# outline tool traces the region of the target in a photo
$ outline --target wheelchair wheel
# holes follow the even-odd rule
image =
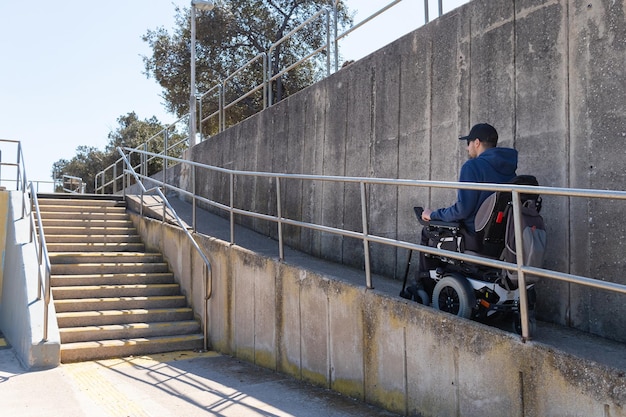
[[[446,275],[436,284],[433,293],[432,302],[434,308],[468,319],[471,318],[472,312],[475,302],[475,297],[472,289],[468,281],[463,277],[456,275]]]
[[[528,315],[529,313],[529,334],[531,337],[535,334],[537,326],[536,318],[534,310],[529,310]],[[523,334],[522,333],[521,322],[521,318],[518,312],[512,322],[513,331],[519,335]]]

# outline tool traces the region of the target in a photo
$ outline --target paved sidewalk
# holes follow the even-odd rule
[[[341,416],[391,416],[395,415],[334,393],[214,352],[198,353],[189,351],[138,357],[65,364],[50,370],[26,372],[9,347],[0,347],[0,416],[20,417],[179,417],[214,416],[237,417],[272,416],[300,416],[304,417]]]

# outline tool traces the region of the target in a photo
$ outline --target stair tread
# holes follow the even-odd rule
[[[64,266],[62,267],[77,266],[103,266],[126,265],[167,265],[167,262],[82,262],[80,263],[62,263],[52,264],[53,267],[57,266],[59,267]]]
[[[124,256],[128,257],[131,256],[162,256],[162,254],[158,252],[112,252],[108,251],[96,252],[91,252],[87,253],[79,251],[67,251],[65,252],[55,252],[54,255],[57,256],[91,256],[89,257],[98,256],[106,256],[113,257],[117,256],[121,257]]]
[[[138,289],[145,288],[143,289],[166,288],[175,288],[180,286],[176,283],[156,283],[154,284],[119,284],[87,285],[63,286],[55,286],[51,289],[61,291],[73,290],[78,291],[82,290],[89,291],[101,289]]]
[[[195,334],[181,335],[162,336],[119,339],[108,339],[95,341],[75,342],[65,343],[61,345],[61,350],[67,350],[85,348],[103,348],[108,346],[112,347],[119,346],[133,345],[151,343],[157,343],[178,342],[190,340],[202,340],[204,336],[200,333],[193,333]]]
[[[51,278],[58,278],[79,279],[86,278],[84,279],[103,278],[141,278],[153,276],[173,276],[173,272],[135,272],[131,273],[111,273],[89,274],[51,274]]]
[[[193,310],[189,307],[174,307],[170,308],[159,308],[137,309],[125,309],[103,310],[74,311],[68,312],[58,312],[57,317],[86,316],[98,316],[96,317],[105,316],[127,315],[136,314],[149,314],[167,312],[189,312]]]
[[[53,300],[55,304],[66,304],[94,302],[101,302],[105,303],[108,302],[131,301],[141,301],[148,300],[152,301],[161,300],[186,299],[184,295],[157,295],[153,296],[132,296],[110,297],[103,297],[97,298],[91,297],[87,298],[57,299]]]
[[[67,327],[59,329],[61,333],[82,332],[88,332],[100,330],[123,330],[140,328],[142,329],[155,327],[155,328],[175,326],[194,325],[199,325],[199,322],[195,320],[181,320],[179,321],[155,322],[141,322],[117,324],[96,325],[92,325],[72,327]]]

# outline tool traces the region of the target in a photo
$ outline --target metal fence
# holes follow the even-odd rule
[[[397,0],[389,2],[373,13],[343,32],[339,33],[337,0],[335,0],[331,8],[320,10],[271,46],[267,51],[257,55],[203,93],[197,95],[196,116],[199,128],[200,141],[210,136],[210,132],[221,132],[232,125],[274,104],[273,84],[284,75],[321,54],[325,54],[324,74],[328,76],[339,70],[340,47],[339,42],[355,31],[364,27],[369,23],[403,1]],[[326,42],[297,60],[272,73],[272,52],[291,39],[299,32],[307,29],[312,25],[319,25],[320,19],[326,31]],[[137,149],[161,155],[179,157],[189,144],[189,136],[173,143],[170,140],[172,133],[189,124],[190,115],[186,114],[151,137]],[[112,182],[111,178],[118,178],[116,170],[121,166],[122,162],[120,158],[115,163],[108,167],[95,177],[95,193],[102,192],[106,189],[114,192],[119,189],[119,184]],[[238,76],[247,71],[255,71],[261,75],[257,82],[239,95],[231,96],[227,93],[235,89],[230,87]],[[261,94],[260,107],[255,112],[242,114],[240,119],[228,119],[227,115],[242,101],[256,95]],[[428,0],[424,0],[425,22],[429,22]],[[438,0],[440,17],[443,12],[442,0]],[[135,167],[148,166],[142,163]],[[148,162],[155,158],[148,157]],[[418,0],[403,0],[406,2]],[[142,175],[149,175],[146,171]]]
[[[276,224],[280,259],[284,260],[283,225],[289,225],[361,240],[363,244],[365,281],[366,287],[373,288],[372,277],[370,266],[370,242],[447,257],[467,262],[506,270],[517,273],[520,291],[520,310],[522,329],[522,338],[526,341],[530,336],[526,293],[525,276],[530,275],[577,284],[622,294],[626,294],[626,286],[604,280],[524,265],[521,223],[521,204],[520,195],[525,193],[558,196],[600,199],[626,200],[626,191],[597,190],[503,184],[492,184],[361,177],[349,177],[255,172],[226,169],[177,158],[163,156],[152,153],[146,153],[145,157],[162,158],[185,166],[189,169],[191,181],[191,189],[195,190],[195,179],[200,169],[225,174],[229,179],[229,203],[225,204],[206,196],[201,196],[166,181],[135,174],[134,179],[159,185],[166,191],[174,191],[192,201],[194,216],[192,226],[196,231],[196,206],[200,202],[228,213],[230,221],[230,242],[235,244],[235,214],[269,221]],[[515,226],[517,264],[498,260],[444,250],[405,241],[371,234],[369,225],[383,219],[368,217],[368,193],[376,188],[371,185],[380,185],[398,187],[409,187],[482,190],[495,192],[500,191],[511,192]],[[283,197],[291,192],[285,186],[286,180],[317,181],[358,184],[360,188],[360,206],[345,208],[352,212],[361,214],[361,230],[350,230],[287,218],[283,215]],[[235,207],[234,203],[237,190],[237,177],[247,177],[264,178],[271,180],[275,185],[273,195],[269,195],[268,199],[276,199],[276,214],[266,214]],[[133,170],[123,169],[118,180],[122,181],[124,191],[129,181],[128,174]],[[145,152],[130,148],[122,148],[128,155]]]

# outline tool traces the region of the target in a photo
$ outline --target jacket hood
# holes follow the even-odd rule
[[[518,154],[517,150],[510,148],[493,147],[486,150],[479,155],[477,159],[480,159],[486,162],[497,172],[503,176],[515,176],[518,160]]]

